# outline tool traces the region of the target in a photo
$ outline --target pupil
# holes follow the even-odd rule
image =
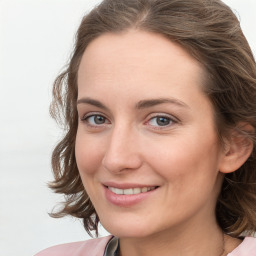
[[[164,117],[158,117],[157,120],[157,124],[160,126],[164,126],[169,124],[169,119]]]
[[[105,122],[105,118],[101,116],[95,116],[94,118],[94,122],[97,124],[103,124]]]

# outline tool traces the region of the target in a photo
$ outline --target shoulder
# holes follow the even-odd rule
[[[227,255],[229,256],[256,256],[256,238],[254,237],[245,237],[242,243],[234,250],[232,252]]]
[[[71,256],[69,255],[76,256],[103,256],[105,248],[108,242],[112,237],[113,236],[108,236],[102,238],[92,239],[85,241],[69,243],[55,246],[51,247],[40,252],[35,255],[36,256]]]

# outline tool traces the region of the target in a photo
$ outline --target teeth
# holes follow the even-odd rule
[[[113,192],[117,194],[124,194],[122,189],[114,188],[114,191]]]
[[[143,187],[142,189],[142,193],[144,193],[148,191],[148,188],[147,187]]]
[[[123,190],[123,194],[128,195],[134,194],[133,191],[132,187],[131,189],[125,189]]]
[[[134,188],[133,190],[133,194],[138,194],[142,192],[140,188]]]
[[[144,193],[152,190],[156,188],[157,187],[149,187],[137,188],[121,189],[116,188],[112,187],[108,187],[109,191],[110,190],[114,193],[120,195],[131,195],[135,194]]]

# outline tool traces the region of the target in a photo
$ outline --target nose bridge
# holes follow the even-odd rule
[[[138,168],[141,164],[140,154],[138,148],[138,138],[136,130],[129,125],[124,122],[114,126],[110,135],[107,148],[103,160],[103,166],[110,171],[115,172],[119,172],[123,170],[134,169]]]

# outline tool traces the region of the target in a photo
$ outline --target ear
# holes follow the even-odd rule
[[[225,139],[225,144],[219,167],[219,171],[223,173],[230,173],[235,171],[241,167],[251,155],[253,148],[253,143],[251,139],[247,136],[244,134],[251,134],[254,132],[254,128],[249,124],[245,123],[240,123],[237,127],[232,130],[230,135],[229,138]]]

